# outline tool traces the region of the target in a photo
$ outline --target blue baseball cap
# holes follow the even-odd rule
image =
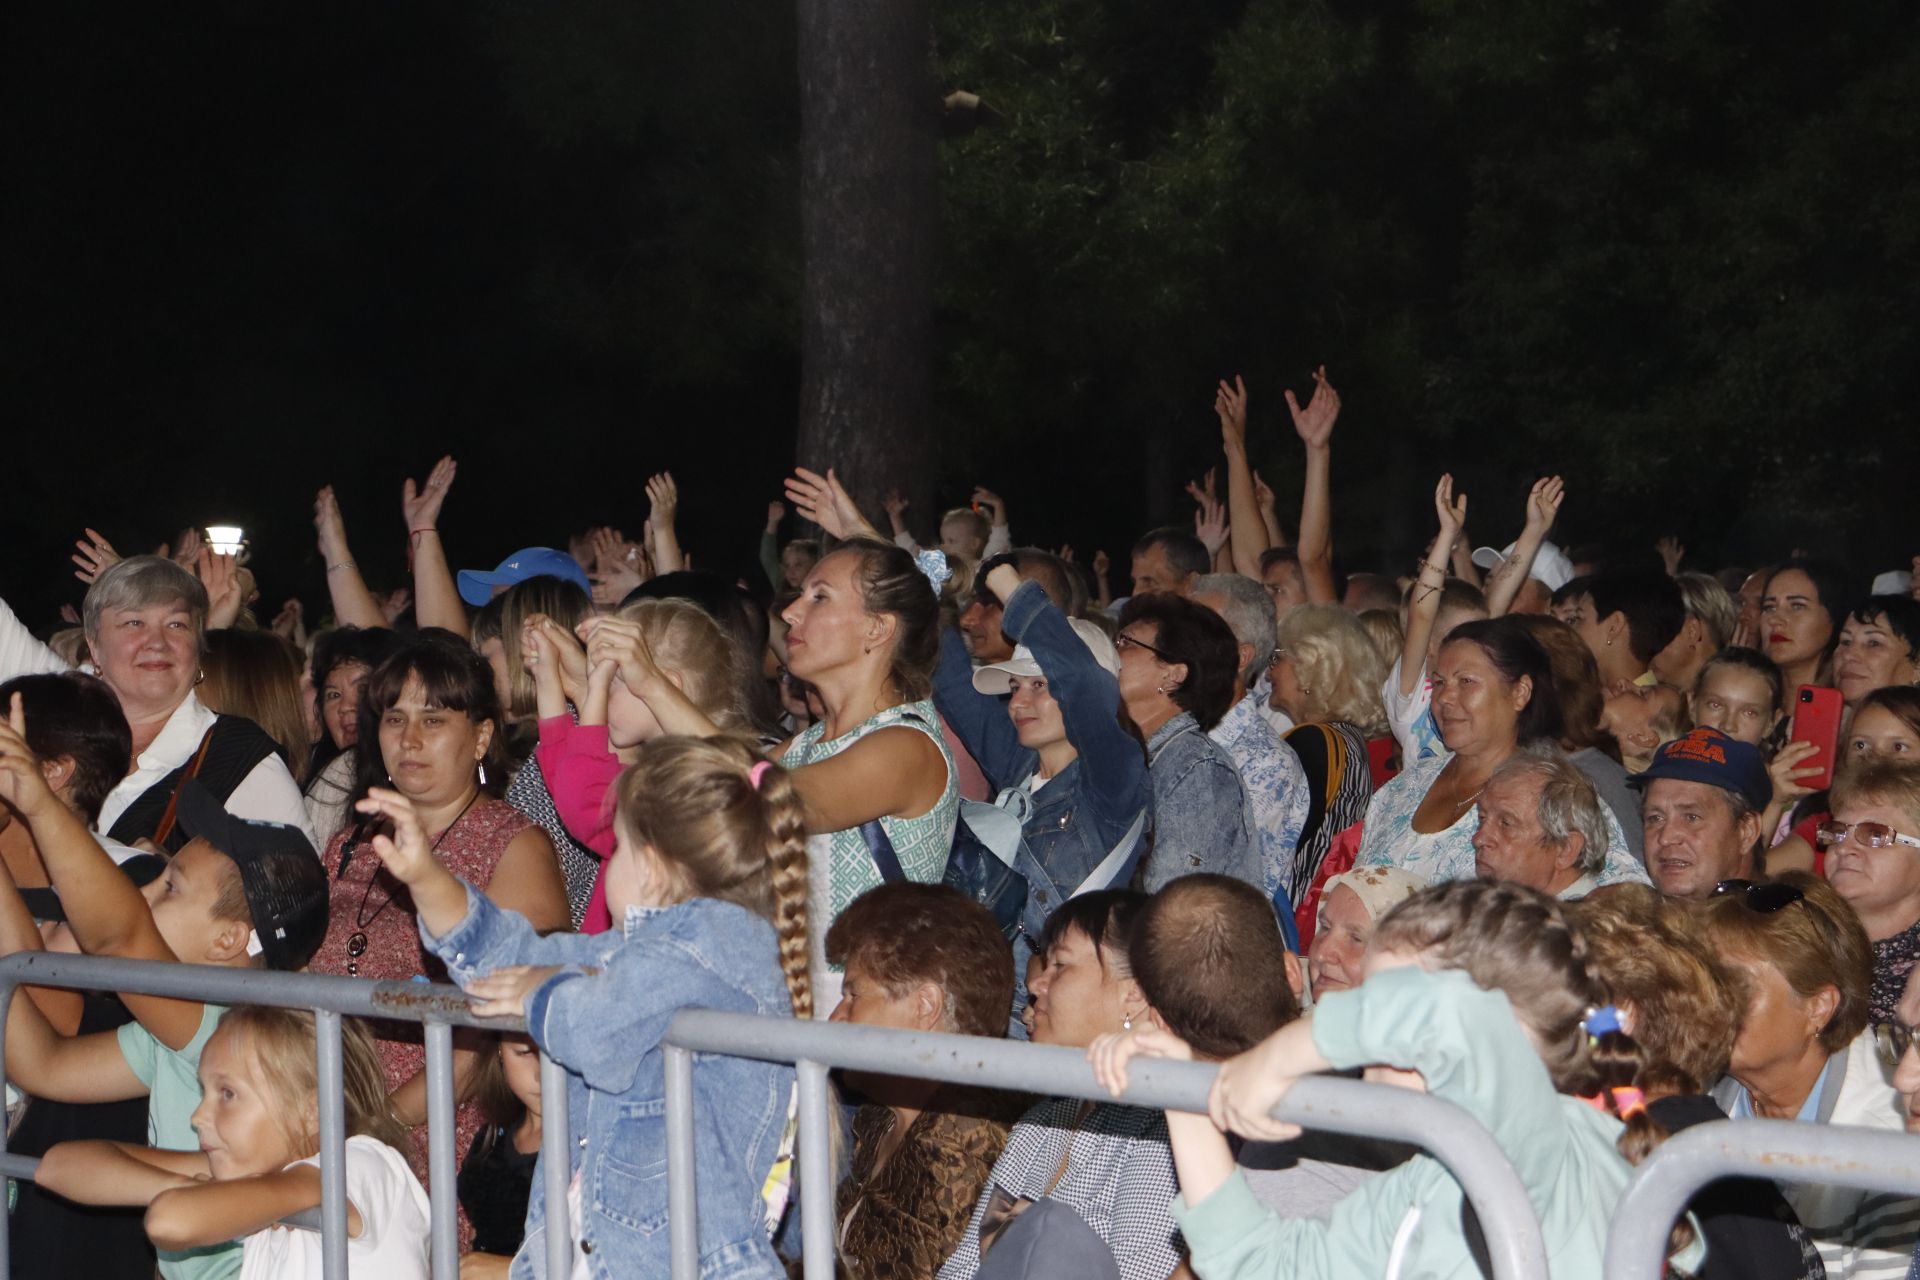
[[[529,547],[517,551],[505,559],[493,571],[463,570],[457,574],[458,591],[464,602],[475,607],[483,607],[492,599],[495,587],[508,587],[534,577],[549,576],[572,582],[591,596],[591,585],[584,569],[567,553],[547,547]]]
[[[1762,753],[1756,746],[1733,739],[1721,731],[1708,727],[1697,727],[1682,737],[1661,745],[1648,769],[1630,779],[1634,785],[1643,787],[1654,780],[1665,778],[1703,783],[1739,795],[1756,811],[1764,810],[1772,798],[1772,785]]]

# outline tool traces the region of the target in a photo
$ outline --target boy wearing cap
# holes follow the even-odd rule
[[[177,797],[178,822],[191,838],[144,890],[132,885],[67,806],[52,794],[24,738],[17,699],[8,725],[0,725],[0,795],[28,822],[82,951],[125,958],[292,970],[302,967],[326,932],[327,888],[318,857],[299,828],[235,818],[193,779],[183,783]],[[149,1144],[171,1150],[194,1150],[200,1146],[189,1119],[200,1100],[197,1060],[224,1009],[195,1001],[122,994],[136,1021],[115,1031],[76,1037],[60,1036],[21,991],[13,1000],[6,1028],[6,1067],[12,1081],[33,1095],[77,1104],[149,1096]],[[239,1274],[240,1248],[230,1245],[175,1254],[162,1251],[160,1269],[169,1280],[202,1280]],[[0,871],[0,946],[13,950],[38,948],[38,936],[11,877]]]
[[[1660,747],[1649,769],[1629,780],[1644,789],[1643,822],[1647,870],[1655,885],[1666,895],[1700,902],[1710,897],[1721,880],[1763,878],[1756,852],[1762,828],[1761,815],[1771,797],[1772,785],[1760,750],[1712,728],[1700,727]]]

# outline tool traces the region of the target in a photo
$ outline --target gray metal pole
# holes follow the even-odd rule
[[[347,1196],[344,1161],[346,1130],[341,1015],[327,1010],[315,1010],[316,1059],[320,1138],[319,1160],[322,1183],[321,1220],[323,1277],[327,1280],[348,1280]]]
[[[1920,1196],[1920,1138],[1876,1129],[1774,1120],[1715,1121],[1690,1128],[1666,1141],[1638,1168],[1616,1206],[1606,1246],[1603,1274],[1609,1277],[1654,1279],[1663,1275],[1669,1232],[1689,1200],[1704,1186],[1722,1177],[1743,1175],[1791,1182],[1853,1187],[1899,1195]]]
[[[567,1072],[543,1052],[540,1056],[542,1129],[541,1147],[543,1208],[547,1251],[547,1275],[554,1280],[571,1275],[573,1250],[567,1200],[572,1168],[573,1144],[570,1132]]]
[[[697,1051],[776,1061],[810,1060],[825,1066],[1023,1091],[1048,1096],[1112,1100],[1095,1080],[1083,1053],[1072,1049],[833,1023],[796,1021],[774,1028],[755,1016],[688,1009],[676,1014],[664,1042]],[[1275,1113],[1278,1118],[1308,1127],[1415,1142],[1447,1166],[1478,1213],[1488,1244],[1494,1280],[1534,1280],[1547,1273],[1545,1250],[1536,1215],[1516,1173],[1488,1132],[1457,1106],[1427,1095],[1343,1079],[1320,1077],[1299,1081]],[[1120,1101],[1158,1109],[1204,1111],[1216,1066],[1140,1059],[1132,1065],[1132,1084]]]
[[[664,1049],[664,1071],[668,1173],[668,1216],[671,1280],[698,1280],[699,1263],[696,1181],[697,1176],[693,1117],[692,1052],[668,1044]]]
[[[832,1093],[828,1086],[827,1067],[819,1062],[804,1060],[797,1062],[799,1187],[801,1198],[803,1261],[806,1280],[833,1280],[835,1272],[835,1195],[837,1187],[832,1155]]]
[[[452,1026],[443,1022],[424,1023],[426,1059],[429,1168],[431,1270],[434,1280],[457,1280],[459,1270],[456,1172],[454,1154],[454,1080],[452,1054]]]

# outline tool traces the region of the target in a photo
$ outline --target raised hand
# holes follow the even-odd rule
[[[1099,580],[1105,581],[1111,569],[1110,559],[1105,551],[1096,549],[1091,563],[1094,573]]]
[[[588,676],[588,666],[585,648],[576,635],[543,613],[529,616],[523,631],[523,663],[529,641],[535,645],[540,665],[555,677],[563,697],[577,706],[584,695]],[[541,673],[534,671],[537,680]]]
[[[208,595],[209,607],[206,625],[207,630],[219,630],[231,627],[246,604],[245,591],[237,568],[237,556],[216,554],[209,545],[201,543],[194,568]]]
[[[457,471],[457,464],[450,454],[439,459],[422,487],[417,488],[414,480],[409,477],[403,482],[402,507],[409,535],[424,531],[436,531],[441,510]]]
[[[413,598],[412,588],[403,585],[376,598],[377,605],[387,625],[391,627],[396,619],[411,605]]]
[[[1275,512],[1277,505],[1277,498],[1272,489],[1259,473],[1255,470],[1253,477],[1257,504],[1263,512]]]
[[[843,540],[855,536],[877,536],[878,532],[864,516],[839,482],[835,471],[830,468],[824,476],[805,468],[798,468],[786,482],[786,494],[802,517],[817,524],[832,537]]]
[[[1679,572],[1680,565],[1685,555],[1685,547],[1675,536],[1667,535],[1657,540],[1655,547],[1665,566],[1668,576],[1673,576]]]
[[[1435,548],[1443,553],[1449,551],[1464,527],[1467,509],[1467,496],[1463,493],[1456,498],[1454,494],[1453,479],[1450,472],[1442,475],[1436,486],[1434,497],[1435,507],[1439,525],[1439,540]]]
[[[784,503],[776,500],[768,504],[765,532],[769,534],[777,535],[787,513],[787,509]]]
[[[204,540],[201,530],[197,528],[191,528],[180,531],[170,557],[178,564],[191,570],[196,563]],[[166,555],[166,543],[157,554]]]
[[[1236,374],[1232,383],[1222,380],[1218,383],[1214,408],[1220,422],[1224,447],[1228,449],[1245,449],[1248,396],[1242,377]]]
[[[77,567],[75,577],[90,586],[101,573],[122,559],[105,537],[88,527],[84,531],[85,537],[75,541],[77,553],[70,558]]]
[[[4,722],[0,720],[0,799],[30,821],[48,809],[61,803],[49,787],[39,761],[25,740],[26,722],[20,693],[11,694]]]
[[[271,622],[270,629],[273,633],[297,645],[304,646],[304,606],[298,598],[287,600]]]
[[[1197,508],[1194,519],[1195,534],[1205,545],[1210,555],[1217,555],[1227,542],[1229,535],[1228,513],[1226,507],[1202,487],[1189,483],[1188,492],[1195,498]]]
[[[661,472],[646,480],[645,488],[651,507],[650,518],[657,528],[671,528],[674,522],[678,499],[677,486],[670,472]]]
[[[1561,477],[1556,475],[1537,480],[1531,488],[1527,501],[1524,531],[1542,537],[1551,529],[1565,496],[1565,485]]]
[[[995,526],[1005,526],[1007,522],[1006,504],[1002,498],[992,491],[982,486],[976,486],[972,494],[971,501],[973,505],[988,514],[991,522]]]
[[[613,662],[623,684],[636,696],[645,699],[648,690],[664,678],[653,661],[643,632],[637,623],[614,617],[600,616],[586,619],[576,630],[586,644],[586,659],[589,669],[605,662]]]
[[[1323,364],[1314,371],[1313,377],[1316,387],[1304,409],[1298,402],[1292,390],[1288,388],[1284,393],[1297,433],[1309,449],[1325,448],[1328,444],[1341,407],[1340,397],[1327,378]]]
[[[904,513],[910,505],[910,500],[901,495],[898,488],[888,490],[882,504],[891,524],[897,533],[905,530]]]
[[[436,860],[424,826],[412,801],[397,791],[375,787],[354,808],[361,815],[385,817],[392,825],[392,834],[374,834],[371,843],[374,851],[390,874],[410,887],[449,873]]]
[[[318,539],[318,548],[324,561],[330,565],[345,558],[347,543],[343,520],[334,490],[330,485],[321,488],[316,495],[314,507],[314,523]]]
[[[1063,544],[1054,552],[1059,558],[1070,563],[1075,560],[1075,554],[1074,549],[1071,544]]]

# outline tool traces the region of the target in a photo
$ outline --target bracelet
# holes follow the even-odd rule
[[[351,560],[347,560],[326,566],[326,572],[331,573],[341,569],[356,568],[355,562]]]

